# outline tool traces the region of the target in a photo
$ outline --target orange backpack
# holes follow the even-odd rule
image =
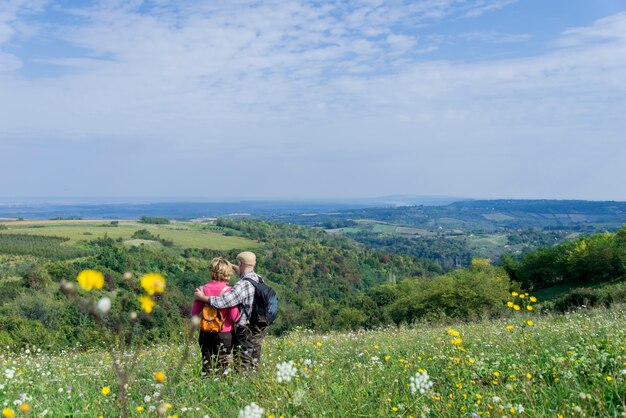
[[[202,313],[200,325],[201,332],[221,332],[223,327],[224,319],[222,314],[220,310],[215,308],[208,304],[205,304]],[[226,291],[231,288],[228,286],[224,286],[219,296],[222,296]]]

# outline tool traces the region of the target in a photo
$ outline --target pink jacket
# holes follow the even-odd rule
[[[221,332],[231,332],[234,328],[234,323],[236,323],[240,315],[239,309],[236,305],[235,307],[227,308],[220,310],[224,319],[223,327]],[[219,296],[223,288],[229,284],[227,282],[219,281],[210,281],[202,287],[206,296]],[[204,307],[204,303],[200,301],[194,301],[191,312],[192,316],[200,315]],[[231,290],[227,289],[225,293]]]

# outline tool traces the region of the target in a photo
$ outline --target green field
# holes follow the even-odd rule
[[[120,238],[133,244],[138,244],[137,240],[130,241],[134,232],[141,229],[146,229],[154,235],[158,235],[162,238],[173,241],[174,245],[186,248],[202,248],[218,250],[228,250],[236,248],[247,249],[258,248],[261,244],[255,241],[235,236],[225,236],[217,231],[203,230],[201,225],[189,223],[176,223],[161,225],[144,224],[133,221],[120,221],[118,226],[112,226],[109,221],[97,221],[81,223],[45,221],[39,222],[31,222],[27,224],[13,223],[7,223],[8,230],[0,230],[1,234],[9,234],[13,233],[52,236],[65,237],[70,239],[69,244],[83,242],[106,236],[115,239]]]
[[[321,335],[302,330],[279,338],[266,338],[259,372],[251,375],[232,373],[201,380],[199,354],[195,341],[190,340],[190,354],[184,355],[185,347],[178,342],[141,351],[126,350],[123,355],[98,349],[46,353],[34,345],[16,353],[3,351],[0,355],[1,377],[0,402],[15,411],[23,404],[27,404],[32,416],[40,416],[46,411],[49,416],[117,417],[121,415],[119,381],[113,372],[112,361],[119,356],[124,365],[137,359],[137,365],[128,382],[128,407],[130,416],[155,416],[162,407],[162,416],[233,417],[253,402],[265,411],[257,417],[428,417],[515,416],[544,417],[623,416],[626,408],[626,314],[623,306],[610,310],[584,311],[564,316],[514,315],[506,319],[448,326],[421,325],[416,327],[363,332],[334,333]],[[292,361],[290,380],[278,383],[277,366]],[[419,385],[411,387],[411,378],[426,372],[425,383],[434,383],[420,394]],[[166,378],[163,384],[155,382],[154,373],[164,371]],[[179,359],[183,359],[181,374],[176,372]]]
[[[489,234],[487,235],[473,235],[467,236],[468,247],[478,255],[476,256],[493,259],[497,258],[507,244],[507,236],[504,234]]]

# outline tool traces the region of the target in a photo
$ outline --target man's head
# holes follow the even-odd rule
[[[256,264],[256,255],[249,251],[245,251],[240,253],[236,257],[239,263],[240,274],[242,275],[249,272],[253,270]]]

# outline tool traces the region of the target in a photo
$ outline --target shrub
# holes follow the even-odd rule
[[[403,282],[400,286],[399,294],[404,295],[389,306],[388,313],[395,323],[412,322],[421,317],[432,319],[443,317],[460,318],[466,319],[480,316],[497,314],[502,311],[509,294],[510,281],[504,269],[483,265],[454,271],[445,275],[428,279],[414,280]]]

